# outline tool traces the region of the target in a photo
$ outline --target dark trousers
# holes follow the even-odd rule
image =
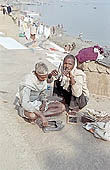
[[[54,84],[53,95],[56,95],[63,98],[64,99],[64,103],[68,112],[69,108],[73,109],[77,107],[80,109],[81,109],[85,106],[87,105],[87,98],[82,92],[82,95],[78,97],[76,97],[72,95],[71,86],[68,87],[68,91],[64,89],[63,88],[60,84],[61,84],[59,80],[55,80]]]

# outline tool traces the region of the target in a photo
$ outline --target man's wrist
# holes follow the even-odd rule
[[[70,79],[71,85],[73,85],[77,82],[75,81],[73,76],[71,76]]]

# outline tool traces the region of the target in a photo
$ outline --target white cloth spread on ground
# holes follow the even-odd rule
[[[7,49],[28,49],[25,47],[21,44],[12,38],[8,37],[0,37],[0,45],[1,45]]]
[[[50,42],[51,48],[57,49],[56,50],[64,53],[65,52],[64,48],[61,47],[53,42]]]
[[[2,32],[0,32],[0,35],[4,35],[4,33]]]
[[[61,61],[62,60],[57,60],[59,59],[55,60],[51,58],[46,58],[47,60],[55,66],[58,67]]]

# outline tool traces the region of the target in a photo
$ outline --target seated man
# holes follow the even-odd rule
[[[18,114],[22,117],[30,120],[31,123],[36,121],[37,118],[40,117],[44,127],[48,125],[48,120],[47,122],[46,116],[50,116],[57,115],[61,113],[65,110],[65,106],[61,103],[57,101],[49,102],[47,102],[46,94],[47,90],[47,85],[48,69],[46,65],[44,63],[40,62],[35,65],[35,70],[31,73],[25,76],[24,78],[19,85],[18,93],[17,93],[15,102],[14,103],[16,106],[17,111],[18,109]]]
[[[62,67],[61,64],[59,70],[60,71],[54,70],[51,72],[52,76],[57,77],[57,80],[55,80],[53,94],[54,92],[54,95],[60,96],[64,98],[64,102],[67,110],[69,113],[69,111],[74,113],[75,109],[77,112],[78,110],[83,108],[86,104],[87,105],[89,94],[89,92],[87,88],[86,81],[86,76],[84,72],[83,71],[76,68],[77,67],[77,63],[75,58],[73,55],[69,54],[64,58],[63,63]]]

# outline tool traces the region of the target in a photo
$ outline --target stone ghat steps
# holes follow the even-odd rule
[[[91,62],[85,62],[78,67],[80,67],[85,71],[94,72],[106,74],[110,74],[110,68],[103,65],[99,64],[98,63],[94,61],[89,61]]]
[[[94,61],[90,61],[92,62],[84,63],[78,67],[82,68],[80,69],[83,69],[87,76],[87,82],[90,93],[93,94],[105,96],[110,97],[110,68],[104,66],[99,64]]]

